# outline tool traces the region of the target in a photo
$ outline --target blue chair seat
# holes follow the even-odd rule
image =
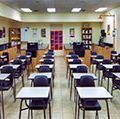
[[[39,110],[42,109],[47,109],[48,99],[40,99],[36,100],[33,100],[30,102],[28,108],[29,106],[29,109]]]
[[[3,91],[10,89],[12,84],[11,85],[11,81],[0,81],[0,90],[4,90]]]
[[[82,102],[82,106],[84,109],[89,111],[90,109],[90,111],[93,110],[101,110],[101,107],[97,100],[92,100],[88,101],[84,100]]]

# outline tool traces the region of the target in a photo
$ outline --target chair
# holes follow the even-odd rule
[[[70,64],[81,64],[82,63],[80,59],[76,59],[77,58],[73,59],[73,62],[68,63]]]
[[[72,55],[71,55],[70,59],[73,59],[78,58],[78,55],[74,54]]]
[[[73,73],[87,73],[88,71],[88,69],[86,65],[82,65],[84,66],[77,66],[77,68],[73,70]],[[71,81],[70,94],[70,98],[71,100],[72,92],[72,86],[73,82],[72,84],[73,80],[73,76],[71,76]],[[74,83],[74,87],[75,87],[76,83],[75,81]],[[74,93],[75,95],[75,90]]]
[[[85,111],[96,111],[96,114],[95,119],[99,118],[98,113],[99,110],[101,110],[101,107],[99,103],[96,99],[90,99],[92,100],[86,99],[82,99],[82,101],[79,97],[78,108],[78,119],[79,117],[79,109],[83,110],[83,119],[85,119]],[[83,76],[79,79],[81,80],[77,80],[77,87],[94,87],[95,86],[93,77],[88,75],[87,76]]]
[[[113,91],[119,89],[120,91],[120,80],[118,79],[116,79],[115,75],[112,79],[112,84],[111,95],[113,95]],[[113,66],[112,72],[115,73],[120,73],[120,65],[116,65],[118,66]]]
[[[2,55],[5,56],[6,56],[3,61],[4,61],[4,64],[8,64],[9,62],[9,53],[7,52],[3,52]]]
[[[43,64],[54,64],[54,62],[52,60],[46,59],[43,61]]]
[[[20,60],[25,59],[26,61],[21,64],[23,64],[22,67],[23,72],[26,68],[27,64],[26,60],[27,62],[26,58],[27,60],[27,57],[23,55],[22,54],[19,58]]]
[[[48,54],[43,58],[48,59],[54,59],[54,57],[52,55]]]
[[[112,50],[111,53],[111,61],[112,59],[115,64],[117,61],[117,54],[116,56],[117,52],[117,51]]]
[[[69,55],[75,55],[75,52],[69,52]]]
[[[32,119],[33,119],[33,114],[32,110],[43,110],[44,114],[44,119],[46,119],[46,111],[45,111],[47,108],[48,102],[50,105],[50,101],[49,98],[43,98],[39,99],[35,99],[29,100],[29,104],[28,105],[26,101],[26,104],[28,108],[28,118],[31,110],[31,115]],[[49,86],[48,79],[46,76],[36,76],[34,80],[33,79],[33,83],[34,87],[48,87]],[[49,109],[49,118],[51,119],[51,115],[50,106]]]
[[[28,67],[28,74],[29,72],[29,66],[31,65],[32,63],[32,70],[33,70],[32,57],[32,52],[26,52],[26,65],[28,66],[27,69]],[[27,56],[30,56],[29,59]]]
[[[40,66],[38,69],[39,72],[51,72],[50,68],[48,67],[50,66]]]
[[[96,61],[94,60],[97,56],[97,53],[95,52],[91,52],[91,56],[95,56],[94,57],[90,57],[90,62],[92,66],[92,72],[94,72],[94,66],[96,63]]]
[[[77,66],[77,67],[74,71],[73,69],[73,73],[87,73],[88,71],[88,69],[86,65],[82,65],[84,66]]]
[[[16,91],[15,87],[16,89],[13,77],[14,71],[13,73],[13,68],[10,66],[5,66],[1,69],[1,73],[10,73],[10,76],[8,78],[9,80],[0,81],[0,90],[5,91],[9,90],[12,86],[13,89],[13,93],[14,99],[15,102],[16,96]]]
[[[107,70],[107,69],[103,67],[102,72],[103,70],[103,75],[101,81],[101,86],[103,83],[103,79],[108,78],[107,81],[107,90],[109,90],[109,78],[113,78],[114,77],[112,73],[112,70],[111,69]],[[106,63],[104,60],[103,64],[112,64],[111,60],[109,60],[107,61],[106,59]]]
[[[100,64],[100,63],[104,62],[102,60],[101,62],[95,61],[96,62],[96,66],[95,75],[97,71]],[[102,55],[97,55],[96,59],[103,59],[104,60],[104,56]]]
[[[13,61],[12,64],[19,65],[20,65],[15,71],[14,69],[14,74],[13,75],[14,79],[19,79],[19,77],[22,77],[22,86],[24,86],[24,77],[23,73],[22,66],[23,65],[21,60],[17,59]]]

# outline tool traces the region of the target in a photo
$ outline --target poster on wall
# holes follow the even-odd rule
[[[46,30],[47,29],[43,28],[41,30],[41,37],[46,37]]]
[[[37,40],[37,28],[32,28],[32,40],[35,41]]]
[[[0,38],[5,38],[5,27],[1,27],[0,30]]]
[[[70,28],[69,32],[70,36],[71,37],[75,37],[75,29],[74,28]]]

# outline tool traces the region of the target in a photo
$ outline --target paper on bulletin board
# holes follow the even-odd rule
[[[38,29],[36,28],[32,28],[32,39],[33,41],[37,41],[37,33]]]

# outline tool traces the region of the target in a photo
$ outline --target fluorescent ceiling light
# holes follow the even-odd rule
[[[71,12],[80,12],[81,8],[73,8]]]
[[[56,9],[54,8],[47,8],[47,11],[50,12],[56,12]]]
[[[32,12],[32,10],[28,8],[21,8],[22,11],[27,12]]]
[[[94,11],[96,12],[102,12],[108,9],[106,8],[99,8]]]

